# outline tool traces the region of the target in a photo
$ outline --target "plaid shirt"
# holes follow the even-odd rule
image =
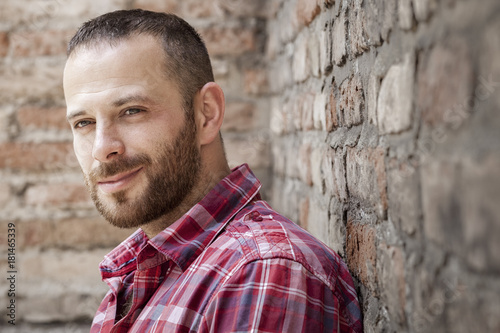
[[[94,318],[91,332],[315,332],[362,332],[361,314],[352,280],[346,266],[338,255],[298,226],[272,210],[268,204],[260,199],[258,192],[261,186],[246,164],[235,169],[179,220],[150,240],[141,228],[105,257],[100,267],[103,279],[110,287]],[[131,299],[131,308],[123,318],[117,318],[117,311],[127,299]]]

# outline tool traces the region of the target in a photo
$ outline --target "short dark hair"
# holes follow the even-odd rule
[[[214,81],[211,63],[206,47],[201,37],[194,28],[184,20],[173,14],[153,12],[139,9],[133,10],[120,10],[101,15],[83,24],[69,42],[67,50],[68,58],[79,46],[95,46],[105,42],[114,45],[128,38],[142,34],[150,35],[157,38],[161,41],[165,55],[165,69],[167,77],[172,79],[176,82],[183,97],[185,106],[188,110],[192,109],[193,96],[207,83]]]

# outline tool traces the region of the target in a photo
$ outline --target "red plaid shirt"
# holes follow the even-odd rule
[[[261,185],[247,166],[243,165],[235,169],[179,220],[150,240],[140,229],[107,255],[99,267],[103,278],[110,288],[94,318],[91,332],[309,332],[362,332],[361,315],[353,282],[345,264],[337,254],[295,224],[272,210],[268,204],[260,199],[258,192]],[[131,295],[132,306],[123,318],[116,320],[117,304],[121,304]]]

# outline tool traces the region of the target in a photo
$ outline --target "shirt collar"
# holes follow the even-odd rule
[[[246,163],[232,170],[230,174],[218,183],[206,196],[179,219],[170,226],[150,240],[140,228],[133,234],[108,254],[100,264],[100,268],[103,279],[112,277],[121,276],[137,268],[143,259],[151,256],[138,256],[144,248],[153,248],[166,258],[156,262],[160,263],[170,259],[184,271],[216,237],[224,228],[227,223],[245,206],[251,201],[260,198],[259,192],[261,185]]]

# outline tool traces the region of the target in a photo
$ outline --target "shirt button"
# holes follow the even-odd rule
[[[250,217],[251,217],[253,221],[262,221],[263,219],[259,212],[255,211],[254,211],[250,213]]]

